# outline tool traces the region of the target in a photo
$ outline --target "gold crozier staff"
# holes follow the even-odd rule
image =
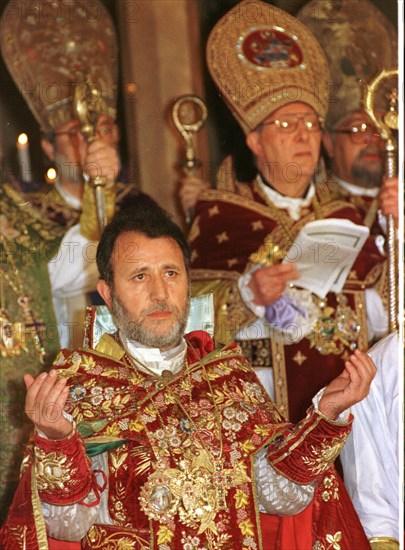
[[[198,96],[192,95],[186,95],[178,98],[173,105],[172,110],[172,118],[186,145],[186,158],[181,166],[185,176],[190,177],[194,174],[195,169],[201,167],[201,162],[196,156],[195,144],[194,142],[195,134],[201,129],[205,122],[207,117],[207,109],[205,104]],[[193,211],[188,211],[186,217],[186,222],[190,223],[193,217]]]
[[[95,139],[98,120],[101,112],[106,112],[106,106],[103,98],[100,92],[92,82],[89,77],[84,78],[82,76],[75,86],[73,105],[74,113],[80,123],[81,128],[81,132],[89,144]],[[100,235],[107,222],[106,206],[104,189],[107,184],[107,177],[98,175],[89,178],[88,183],[94,189],[96,206],[99,229]]]
[[[389,110],[380,118],[374,110],[374,101],[379,87],[385,80],[393,78],[398,78],[398,70],[394,69],[391,70],[383,70],[365,87],[364,107],[366,112],[378,130],[381,138],[385,141],[386,161],[386,175],[390,178],[395,177],[396,173],[396,154],[395,143],[392,134],[392,130],[398,130],[398,115],[397,110],[398,90],[394,88],[389,95],[390,103]],[[393,215],[387,215],[387,248],[388,270],[389,300],[389,332],[397,331],[398,325],[397,317],[398,313],[397,282],[396,275],[398,254],[397,253],[396,234],[395,221]]]

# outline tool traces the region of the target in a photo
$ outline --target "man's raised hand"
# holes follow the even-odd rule
[[[336,419],[340,413],[365,398],[368,394],[372,380],[376,372],[376,368],[371,358],[366,354],[358,350],[356,350],[345,363],[344,371],[329,384],[325,389],[323,396],[320,400],[318,408],[321,413],[332,420]]]
[[[42,432],[50,439],[57,440],[66,438],[72,432],[73,426],[63,415],[63,411],[68,395],[68,389],[66,386],[66,379],[62,378],[58,380],[56,371],[52,370],[49,373],[43,372],[36,378],[29,374],[24,375],[24,380],[27,390],[25,409],[26,414],[34,424],[36,428]]]

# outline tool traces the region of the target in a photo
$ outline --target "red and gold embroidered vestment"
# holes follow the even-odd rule
[[[49,441],[36,435],[28,448],[20,485],[1,537],[4,548],[34,550],[48,548],[40,501],[59,506],[67,506],[82,502],[91,491],[96,495],[108,490],[108,511],[113,525],[94,523],[77,548],[186,549],[190,548],[227,550],[292,548],[293,541],[305,541],[308,548],[327,548],[333,543],[342,550],[370,548],[344,488],[333,467],[333,461],[350,431],[350,424],[341,424],[329,421],[311,409],[305,419],[294,427],[280,416],[235,343],[216,351],[209,336],[202,331],[187,334],[188,352],[184,369],[167,380],[147,375],[138,370],[114,337],[104,334],[95,350],[90,348],[71,352],[62,350],[54,365],[59,375],[67,377],[70,390],[67,412],[76,420],[77,433],[62,442]],[[304,512],[293,517],[266,516],[261,521],[258,509],[253,458],[262,448],[267,448],[268,461],[278,473],[299,484],[317,483],[315,500]],[[99,482],[91,468],[91,457],[102,453],[108,455],[108,485]],[[266,539],[262,540],[261,522]]]

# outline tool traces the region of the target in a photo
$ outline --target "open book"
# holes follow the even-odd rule
[[[295,285],[307,289],[323,299],[329,291],[337,292],[341,291],[351,268],[356,258],[370,233],[367,227],[355,224],[349,220],[332,218],[310,222],[303,227],[283,261],[296,264],[300,276]]]

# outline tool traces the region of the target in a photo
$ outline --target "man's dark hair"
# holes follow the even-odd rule
[[[159,238],[164,237],[171,238],[178,244],[182,251],[187,271],[189,270],[190,258],[191,253],[184,234],[180,228],[171,218],[167,212],[159,207],[136,206],[125,208],[116,214],[112,220],[105,228],[103,232],[98,246],[96,259],[100,277],[111,287],[113,284],[113,271],[111,260],[116,241],[121,234],[129,232],[133,232],[140,233],[150,238]]]

